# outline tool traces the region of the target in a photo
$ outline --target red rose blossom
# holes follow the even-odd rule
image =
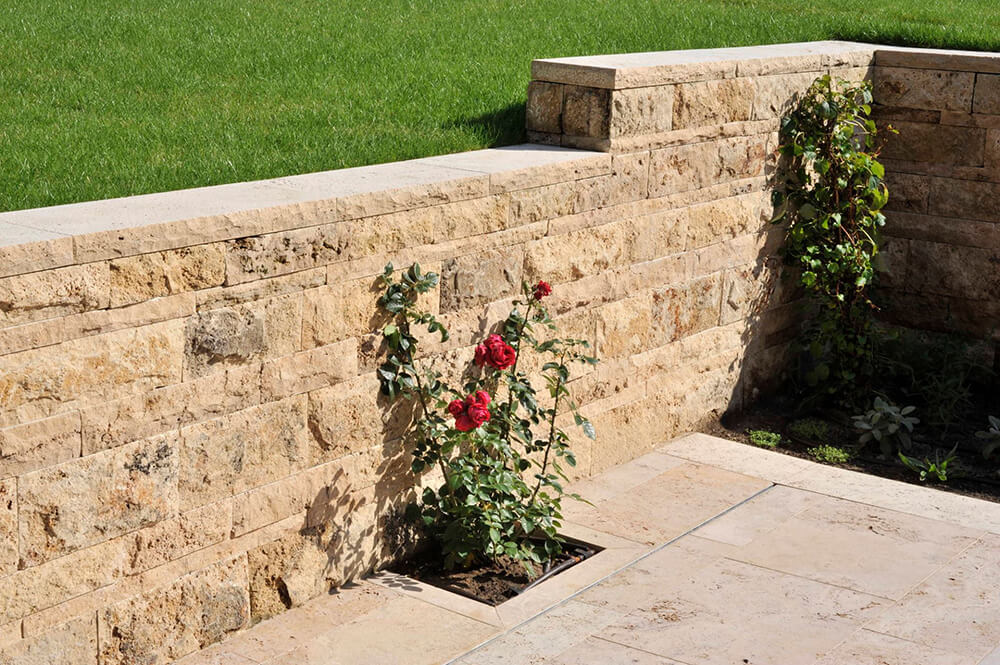
[[[505,369],[513,365],[516,359],[516,351],[497,334],[491,334],[485,341],[476,347],[474,362],[481,367],[487,364],[496,369],[501,370]]]
[[[544,281],[539,281],[537,285],[534,288],[534,297],[536,300],[540,300],[545,297],[552,293],[552,289],[551,285]]]
[[[469,431],[475,429],[491,419],[491,414],[488,408],[490,397],[485,391],[480,390],[466,397],[465,400],[457,399],[451,402],[448,407],[449,413],[455,417],[455,427],[460,431]]]

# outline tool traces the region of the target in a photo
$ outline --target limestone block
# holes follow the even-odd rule
[[[885,209],[887,216],[890,211],[920,213],[926,213],[927,209],[930,186],[930,179],[926,176],[902,173],[895,171],[887,171],[885,181],[889,191],[889,199]]]
[[[487,303],[520,293],[522,275],[523,251],[519,248],[507,248],[500,250],[489,250],[459,257],[446,262],[442,266],[440,287],[441,293],[441,312],[447,312]]]
[[[161,385],[180,382],[183,351],[183,321],[174,320],[156,324],[73,340],[53,346],[21,352],[0,357],[0,422],[7,424],[39,419],[83,405],[101,402]]]
[[[750,317],[759,317],[764,311],[777,304],[775,294],[780,276],[781,265],[779,260],[771,258],[764,262],[725,271],[720,324],[725,325]]]
[[[15,572],[18,566],[18,543],[17,504],[16,479],[12,478],[0,481],[0,579]]]
[[[326,530],[322,527],[313,527],[291,534],[277,541],[268,543],[248,552],[251,619],[255,623],[273,616],[298,605],[329,590],[333,580],[329,579],[329,560],[325,542]]]
[[[679,210],[668,210],[644,216],[639,222],[645,226],[643,239],[639,241],[634,257],[638,261],[650,261],[681,252],[686,248],[689,220],[687,208]]]
[[[266,362],[263,367],[261,377],[262,400],[267,401],[280,399],[288,396],[307,392],[335,384],[358,374],[358,344],[356,338],[301,352],[281,359]]]
[[[739,79],[726,79],[679,84],[675,87],[672,128],[676,130],[750,120],[752,115],[755,91],[752,79]]]
[[[976,77],[973,110],[974,113],[986,114],[1000,114],[1000,75],[995,75],[979,73]]]
[[[225,280],[225,262],[222,244],[208,244],[112,260],[110,264],[111,306],[117,307],[159,297],[221,285]]]
[[[335,460],[348,454],[359,452],[377,444],[400,437],[413,419],[412,406],[405,402],[389,403],[379,392],[379,382],[372,373],[337,385],[312,392],[309,396],[309,428],[312,434],[313,459],[317,461]]]
[[[531,283],[541,278],[552,283],[569,282],[582,278],[597,275],[606,270],[631,263],[639,253],[648,251],[645,244],[651,239],[656,227],[641,219],[634,218],[550,237],[527,243],[524,266],[525,278]]]
[[[186,325],[185,378],[197,378],[219,370],[265,358],[288,355],[299,349],[301,330],[301,299],[296,293],[262,301],[202,311],[188,320]]]
[[[720,316],[722,285],[722,275],[718,273],[695,279],[680,286],[654,290],[653,295],[653,330],[660,343],[665,344],[718,325]]]
[[[340,198],[337,202],[337,218],[350,220],[375,215],[380,215],[485,196],[489,189],[489,177],[484,174],[475,174],[457,169],[443,168],[425,160],[412,160],[326,172],[326,177],[334,179],[339,183],[344,182],[357,192]]]
[[[313,514],[323,514],[333,506],[337,505],[350,490],[353,480],[348,472],[350,461],[339,460],[311,468],[285,478],[238,495],[234,499],[232,533],[236,537],[308,510]]]
[[[349,241],[347,223],[336,223],[285,232],[240,238],[225,243],[225,261],[226,283],[231,285],[303,271],[338,260],[345,255]]]
[[[81,451],[81,421],[79,412],[73,412],[16,426],[0,429],[0,478],[21,475],[35,470],[67,461],[79,456]]]
[[[179,489],[181,509],[185,511],[285,477],[310,465],[306,418],[306,395],[299,395],[279,401],[257,406],[213,420],[181,427],[181,439]]]
[[[131,665],[135,663],[167,663],[222,639],[227,635],[248,626],[250,617],[248,592],[247,557],[242,555],[234,559],[218,563],[181,578],[172,585],[114,605],[99,613],[99,652],[102,665]]]
[[[559,134],[562,130],[561,120],[563,101],[563,85],[538,81],[531,81],[528,86],[526,110],[526,128],[530,131],[535,131]]]
[[[121,580],[127,567],[127,555],[126,538],[118,538],[74,552],[46,563],[19,571],[11,576],[0,592],[0,624],[31,615],[97,589],[111,585]]]
[[[1000,183],[938,178],[931,178],[928,208],[929,214],[958,218],[973,219],[992,222],[1000,222],[1000,208],[995,204],[1000,198]]]
[[[226,501],[199,507],[136,532],[129,545],[129,573],[134,574],[153,568],[225,540],[229,537],[232,527],[232,506]]]
[[[0,247],[0,277],[9,276],[75,264],[73,242],[73,238],[33,228],[4,223],[0,223],[0,232],[5,241],[5,246]]]
[[[597,433],[597,439],[592,443],[591,458],[591,473],[598,473],[652,451],[660,442],[668,440],[678,431],[677,426],[678,417],[674,409],[668,407],[658,395],[623,404],[602,412],[586,414],[592,422]]]
[[[918,123],[897,122],[892,125],[899,131],[899,135],[887,135],[887,141],[883,153],[884,157],[914,162],[928,162],[969,166],[983,166],[986,130],[977,128]]]
[[[674,86],[655,86],[642,88],[634,88],[611,91],[611,115],[609,129],[610,137],[637,136],[666,132],[672,130],[674,99]]]
[[[759,120],[774,118],[782,118],[792,111],[818,76],[820,72],[806,72],[808,73],[785,74],[770,76],[764,76],[754,79],[755,92],[753,98],[752,119]]]
[[[918,293],[947,295],[973,300],[997,301],[1000,297],[1000,272],[996,266],[1000,252],[996,249],[957,246],[950,244],[911,240],[909,244],[908,265],[906,276],[906,285],[909,290]]]
[[[597,339],[596,354],[600,359],[614,358],[631,355],[656,345],[653,338],[652,305],[652,296],[647,293],[608,304],[597,309],[591,314],[597,318]]]
[[[29,273],[0,279],[0,326],[4,327],[86,311],[108,307],[110,296],[109,268],[107,263],[94,263]]]
[[[510,203],[507,196],[496,195],[427,208],[423,213],[429,216],[434,243],[492,233],[508,227],[508,222]],[[411,241],[408,246],[415,246],[415,242]]]
[[[180,439],[175,432],[96,454],[20,477],[18,487],[20,547],[23,566],[30,566],[170,518],[177,514],[178,447]]]
[[[277,296],[292,294],[320,286],[326,283],[327,268],[319,267],[278,276],[251,281],[246,283],[208,289],[193,293],[198,310],[208,309],[263,300]]]
[[[612,174],[577,181],[577,200],[573,209],[577,212],[609,207],[646,198],[648,189],[649,152],[613,155]]]
[[[888,236],[901,239],[909,238],[966,247],[975,247],[989,249],[1000,248],[1000,226],[995,223],[898,212],[894,212],[887,217],[885,232]],[[903,283],[898,286],[903,289]]]
[[[44,633],[0,647],[0,665],[97,665],[97,620],[95,614],[76,619]]]
[[[83,455],[86,455],[160,433],[186,424],[220,416],[260,403],[260,365],[236,366],[192,381],[162,387],[143,393],[85,408],[81,410]]]
[[[578,186],[576,182],[567,182],[516,191],[511,193],[510,226],[526,225],[544,220],[573,214],[576,210],[576,204],[578,196]]]
[[[574,136],[603,138],[609,136],[611,108],[610,99],[610,91],[605,89],[566,85],[564,89],[562,128],[563,134]]]
[[[649,192],[650,197],[658,197],[720,184],[734,180],[753,177],[763,173],[765,154],[765,136],[724,139],[656,150],[651,153]]]
[[[345,242],[343,257],[347,259],[356,259],[434,242],[434,214],[428,210],[426,203],[417,203],[410,209],[399,212],[360,219],[345,223],[343,231]]]
[[[890,237],[883,237],[875,263],[878,273],[878,284],[880,288],[905,288],[909,249],[909,241],[905,238]]]
[[[922,109],[970,112],[972,108],[973,89],[975,77],[973,72],[950,71],[876,66],[874,70],[874,97],[876,102],[884,105]]]
[[[699,248],[719,241],[731,239],[746,233],[757,231],[767,220],[762,220],[763,205],[766,194],[758,192],[737,197],[732,197],[690,207],[688,211],[688,249]]]

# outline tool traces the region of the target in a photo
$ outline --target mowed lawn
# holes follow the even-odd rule
[[[518,142],[523,138],[523,106],[532,58],[740,45],[835,38],[1000,51],[1000,3],[995,0],[593,0],[241,0],[11,0],[0,5],[0,211],[363,165]]]

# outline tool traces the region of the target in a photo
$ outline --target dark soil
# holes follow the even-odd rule
[[[564,552],[546,568],[527,561],[532,570],[530,574],[522,562],[503,556],[495,563],[489,563],[464,570],[447,571],[442,568],[443,556],[432,550],[426,550],[399,564],[395,571],[421,581],[474,599],[490,605],[496,606],[518,595],[546,572],[568,561],[573,563],[554,574],[558,575],[600,550],[592,545],[567,543]]]
[[[942,458],[957,442],[959,463],[954,469],[949,468],[948,483],[921,481],[918,474],[905,466],[897,459],[882,458],[874,451],[854,449],[856,434],[850,426],[846,415],[835,413],[820,414],[818,418],[829,424],[829,436],[823,441],[805,440],[790,432],[788,426],[799,417],[790,415],[794,411],[780,399],[754,406],[741,415],[730,415],[704,425],[701,429],[705,433],[751,445],[748,430],[764,430],[782,434],[782,441],[776,452],[816,461],[808,452],[809,448],[825,444],[844,448],[854,452],[848,463],[830,465],[918,485],[932,486],[937,489],[1000,503],[1000,474],[995,463],[987,464],[976,451],[976,442],[973,432],[975,425],[971,422],[947,435],[914,440],[915,448],[908,454],[912,457],[934,459],[935,450],[941,451]],[[816,414],[811,414],[809,418],[817,418]]]

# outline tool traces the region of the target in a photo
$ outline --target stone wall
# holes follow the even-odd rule
[[[527,145],[324,173],[0,215],[0,491],[0,663],[164,664],[383,564],[407,545],[397,512],[413,493],[406,448],[400,438],[410,415],[379,400],[374,372],[379,356],[376,277],[388,260],[401,267],[415,261],[442,274],[442,284],[426,301],[453,333],[448,344],[427,341],[431,361],[452,375],[471,362],[473,347],[506,312],[522,280],[546,279],[556,287],[550,304],[566,334],[592,340],[602,363],[571,386],[598,431],[596,443],[577,436],[578,475],[595,473],[647,452],[659,442],[755,397],[777,379],[796,321],[795,294],[781,284],[767,194],[779,117],[819,73],[867,77],[874,46],[828,43],[535,62],[527,112],[533,139],[575,147]]]
[[[876,52],[874,78],[877,117],[883,125],[891,124],[900,132],[885,145],[884,158],[891,195],[887,210],[890,258],[892,270],[883,298],[887,314],[901,324],[919,328],[965,333],[980,338],[1000,339],[1000,96],[1000,59],[992,56],[942,52],[917,53],[905,50]]]

